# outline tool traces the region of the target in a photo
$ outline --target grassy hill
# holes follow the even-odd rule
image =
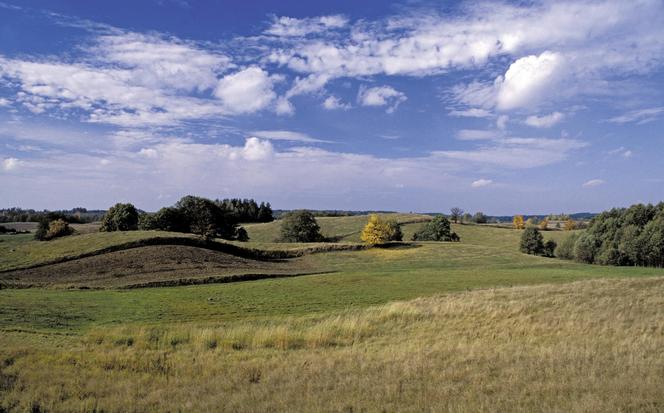
[[[321,228],[321,232],[326,238],[344,242],[360,242],[360,234],[363,227],[367,222],[367,215],[357,215],[355,216],[333,217],[317,217],[316,220]],[[281,221],[277,220],[270,223],[250,224],[244,225],[249,235],[251,241],[265,243],[274,242],[279,238]],[[385,219],[390,219],[403,224],[427,222],[431,220],[431,216],[414,214],[409,214],[387,213],[389,214],[377,214]]]
[[[218,244],[272,254],[289,253],[293,258],[264,262],[247,261],[238,255],[207,255],[210,249],[180,251],[166,244],[152,250],[121,250],[85,258],[99,261],[72,260],[65,265],[82,265],[77,277],[91,280],[89,270],[109,267],[120,285],[123,279],[145,282],[154,279],[221,276],[244,270],[270,272],[315,272],[320,274],[244,282],[126,290],[0,289],[0,410],[24,410],[35,404],[46,410],[89,410],[185,410],[305,410],[533,410],[596,411],[610,409],[655,411],[661,405],[662,361],[664,269],[594,266],[518,253],[519,230],[473,225],[452,225],[461,238],[459,243],[421,242],[389,248],[356,249],[354,241],[368,217],[319,218],[324,233],[341,241],[333,244],[280,244],[270,242],[278,232],[278,223],[248,225],[251,242]],[[0,265],[5,269],[51,261],[143,241],[171,237],[197,241],[182,234],[140,232],[83,234],[40,244],[23,235],[1,236]],[[71,269],[47,266],[38,276],[45,279],[74,274]],[[395,217],[402,222],[422,221],[428,217],[403,214]],[[549,231],[544,237],[560,240],[570,233]],[[415,231],[423,222],[404,224],[405,233]],[[156,272],[142,272],[140,265]]]

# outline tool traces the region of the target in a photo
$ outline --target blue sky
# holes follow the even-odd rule
[[[150,211],[171,204],[186,193],[214,197],[249,197],[271,201],[276,208],[375,209],[409,211],[445,211],[454,206],[494,214],[595,211],[638,203],[664,200],[664,23],[664,4],[660,1],[424,2],[345,1],[335,2],[146,0],[126,2],[32,1],[0,2],[0,207],[65,208],[105,208],[120,200]]]

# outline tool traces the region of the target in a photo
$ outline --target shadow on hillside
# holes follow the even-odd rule
[[[390,242],[390,243],[375,245],[375,248],[388,249],[408,249],[419,248],[422,246],[419,244],[408,242]]]

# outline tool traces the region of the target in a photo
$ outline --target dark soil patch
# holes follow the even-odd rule
[[[5,287],[22,288],[36,286],[47,286],[65,288],[115,288],[136,285],[162,285],[177,284],[181,280],[186,280],[190,283],[197,279],[216,279],[230,276],[270,274],[276,276],[281,274],[300,273],[307,270],[299,260],[288,260],[270,261],[247,258],[209,249],[180,245],[153,245],[121,250],[43,266],[0,273],[0,283]]]

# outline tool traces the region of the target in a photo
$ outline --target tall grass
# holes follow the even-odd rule
[[[664,278],[625,280],[595,280],[568,284],[484,290],[425,298],[320,316],[306,316],[197,325],[139,325],[91,331],[83,336],[67,338],[69,344],[56,348],[33,338],[35,344],[26,347],[27,340],[14,339],[24,333],[7,334],[0,338],[0,407],[20,411],[36,407],[49,411],[386,411],[660,411],[664,405]]]

